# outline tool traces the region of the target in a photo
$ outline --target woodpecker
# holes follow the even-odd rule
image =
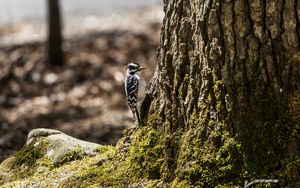
[[[129,63],[127,66],[126,70],[125,87],[125,91],[127,99],[128,104],[133,114],[134,119],[137,119],[139,124],[141,124],[141,120],[140,113],[142,103],[146,94],[146,83],[143,77],[141,76],[140,71],[144,69],[146,69],[145,68],[136,63]]]

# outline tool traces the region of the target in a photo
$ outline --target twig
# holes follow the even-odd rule
[[[248,183],[247,179],[244,184],[244,188],[247,188],[256,183],[278,183],[278,180],[276,179],[256,179]]]

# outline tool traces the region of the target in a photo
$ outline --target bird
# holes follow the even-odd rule
[[[134,119],[137,119],[140,126],[141,122],[142,124],[140,115],[141,107],[141,106],[146,94],[146,84],[145,80],[140,73],[145,67],[140,66],[138,63],[129,63],[126,68],[125,86],[125,90],[127,101],[128,104],[132,112]]]

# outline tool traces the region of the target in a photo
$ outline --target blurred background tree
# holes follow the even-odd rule
[[[144,75],[147,79],[152,76],[159,40],[160,24],[163,16],[162,5],[158,0],[146,0],[142,1],[136,0],[91,0],[87,2],[83,0],[49,0],[45,1],[27,0],[0,0],[0,162],[6,158],[23,145],[30,130],[40,127],[57,129],[77,138],[98,143],[114,145],[121,136],[124,129],[132,124],[132,117],[124,99],[124,92],[123,83],[125,66],[130,61],[135,61],[148,68]],[[61,44],[63,39],[63,55]],[[44,63],[46,59],[50,63]]]
[[[47,0],[48,4],[48,54],[48,60],[51,66],[52,65],[63,65],[64,63],[62,48],[61,20],[60,13],[60,8],[58,0]]]

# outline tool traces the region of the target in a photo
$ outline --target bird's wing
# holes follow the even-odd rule
[[[138,86],[139,88],[138,78],[137,78],[133,75],[134,76],[129,76],[127,77],[125,87],[127,96],[127,100],[129,105],[133,112],[135,112],[136,108],[137,99],[138,95]]]

